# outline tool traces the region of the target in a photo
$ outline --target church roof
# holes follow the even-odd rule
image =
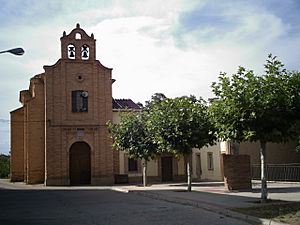
[[[128,109],[137,110],[141,110],[141,107],[130,99],[113,99],[113,109],[122,109],[120,110]]]

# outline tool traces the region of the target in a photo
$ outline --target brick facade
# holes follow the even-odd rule
[[[20,101],[23,106],[11,113],[11,146],[12,150],[11,173],[11,180],[23,180],[28,183],[44,183],[48,185],[70,185],[70,152],[74,143],[85,143],[89,146],[90,174],[90,184],[113,184],[113,172],[117,169],[118,159],[114,158],[106,123],[112,120],[112,84],[111,69],[104,66],[96,59],[96,48],[94,35],[88,36],[78,23],[76,28],[68,35],[64,32],[61,38],[61,58],[52,66],[44,66],[45,73],[34,76],[30,81],[29,89],[20,92]],[[83,107],[83,101],[87,102],[88,107],[78,111],[73,110],[74,104],[78,107]],[[74,98],[72,93],[79,91],[78,99]],[[80,156],[76,160],[80,161]]]
[[[11,158],[11,181],[15,182],[16,181],[23,181],[24,179],[24,165],[25,167],[24,160],[24,109],[23,107],[11,112],[11,121],[13,121],[11,125],[11,141],[12,145]]]

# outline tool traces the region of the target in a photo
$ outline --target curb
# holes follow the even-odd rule
[[[111,187],[110,190],[118,192],[125,193],[133,192],[133,191],[126,189],[118,187]]]

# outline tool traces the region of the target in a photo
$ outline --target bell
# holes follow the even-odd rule
[[[88,58],[88,52],[86,50],[82,52],[82,57],[84,58]]]
[[[71,58],[75,57],[74,51],[70,51],[70,56]]]
[[[75,58],[75,53],[74,55],[75,51],[75,47],[71,46],[69,48],[69,57],[73,58],[74,56]]]
[[[88,46],[87,45],[83,45],[82,47],[82,51],[87,51]]]

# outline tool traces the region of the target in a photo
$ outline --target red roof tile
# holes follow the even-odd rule
[[[113,109],[131,109],[140,110],[141,108],[141,107],[130,99],[113,99]]]

